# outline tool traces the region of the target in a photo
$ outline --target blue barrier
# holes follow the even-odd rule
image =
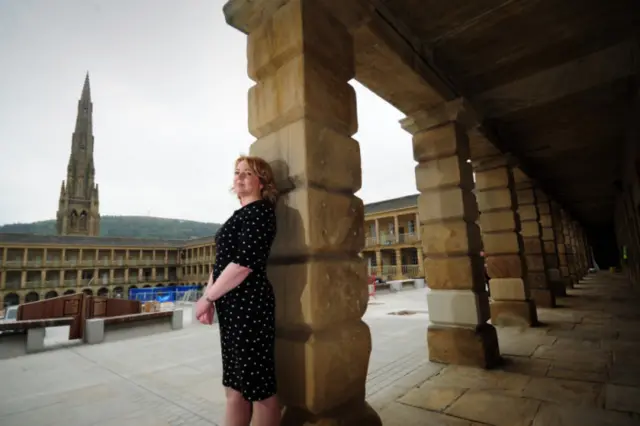
[[[168,287],[136,288],[129,290],[129,299],[143,301],[174,302],[186,293],[186,292],[194,290],[199,290],[202,286],[170,286]]]

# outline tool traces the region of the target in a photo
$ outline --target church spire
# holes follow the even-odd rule
[[[82,91],[81,97],[81,101],[87,102],[91,102],[90,81],[89,76],[89,72],[87,71]]]
[[[91,99],[89,74],[87,71],[78,105],[75,129],[72,137],[71,152],[67,169],[67,179],[63,182],[64,188],[61,192],[57,220],[58,233],[62,235],[82,235],[97,236],[99,232],[99,207],[97,187],[94,179],[95,173],[93,155],[94,138],[92,128],[92,112],[93,105]]]

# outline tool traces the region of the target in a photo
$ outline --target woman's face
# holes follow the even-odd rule
[[[259,178],[248,165],[246,161],[243,160],[237,164],[235,171],[233,188],[234,186],[234,192],[239,196],[260,196],[263,186],[260,182]]]

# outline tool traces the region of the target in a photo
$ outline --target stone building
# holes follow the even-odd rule
[[[184,285],[205,285],[215,260],[215,242],[213,236],[188,240],[171,240],[78,236],[53,236],[0,233],[0,307],[39,300],[78,292],[113,297],[128,297],[130,289]],[[417,250],[420,243],[418,236],[413,236],[411,229],[407,228],[407,233],[394,241],[383,232],[380,240],[372,236],[363,254],[374,260],[369,269],[369,274],[384,277],[388,279],[424,277],[422,267],[418,268],[417,259],[408,250]],[[399,223],[404,224],[405,217],[415,217],[415,195],[365,206],[369,223],[392,223],[400,217]],[[381,261],[376,266],[375,259],[380,253],[384,254]],[[394,257],[398,250],[403,251],[404,257]],[[386,206],[383,211],[379,210],[382,205]]]
[[[95,170],[93,154],[94,150],[94,142],[92,118],[93,114],[93,105],[91,98],[89,75],[87,72],[78,106],[75,128],[72,138],[71,151],[67,168],[67,177],[61,186],[57,216],[57,229],[58,235],[73,235],[98,236],[100,231],[99,196],[98,185],[95,181]]]

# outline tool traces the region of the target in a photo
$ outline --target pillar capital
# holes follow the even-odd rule
[[[465,98],[458,98],[454,100],[440,104],[432,108],[418,111],[400,120],[401,127],[413,135],[417,133],[425,131],[453,122],[457,123],[466,131],[479,127],[482,121],[482,119],[479,114]]]

